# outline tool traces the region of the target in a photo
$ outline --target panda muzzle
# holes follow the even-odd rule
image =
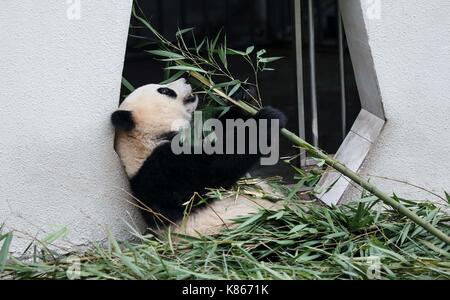
[[[188,104],[193,103],[197,101],[197,97],[193,95],[191,95],[189,96],[183,100],[184,104]]]

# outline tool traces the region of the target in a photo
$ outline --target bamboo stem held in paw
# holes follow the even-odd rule
[[[386,204],[395,209],[401,214],[410,219],[415,223],[446,243],[450,245],[450,237],[440,230],[435,227],[430,223],[426,221],[400,203],[383,192],[353,171],[338,161],[324,153],[285,128],[281,130],[282,135],[295,145],[300,147],[313,157],[324,160],[326,164],[345,176],[349,178],[364,189],[377,197]],[[190,72],[190,75],[207,87],[213,90],[215,93],[246,112],[253,115],[257,113],[257,110],[243,101],[237,101],[231,98],[218,88],[214,88],[212,84],[207,78],[196,72]]]

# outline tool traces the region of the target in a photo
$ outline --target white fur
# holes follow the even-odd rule
[[[279,202],[275,203],[262,199],[253,199],[249,197],[241,196],[230,196],[216,201],[204,208],[189,215],[178,227],[174,228],[174,232],[192,236],[213,235],[218,233],[225,228],[232,228],[236,224],[232,221],[242,216],[247,216],[255,213],[262,209],[273,210],[279,210],[283,205]]]
[[[142,165],[156,147],[165,141],[158,138],[164,134],[176,130],[182,130],[180,124],[189,124],[193,113],[197,107],[198,103],[198,99],[194,102],[185,104],[184,100],[190,96],[192,92],[191,86],[187,84],[185,79],[181,79],[166,85],[148,84],[137,89],[126,98],[120,106],[119,110],[131,111],[136,127],[130,132],[118,132],[115,145],[116,150],[120,157],[125,168],[127,175],[131,178],[138,172]],[[177,93],[177,99],[171,98],[158,92],[160,87],[169,87]]]

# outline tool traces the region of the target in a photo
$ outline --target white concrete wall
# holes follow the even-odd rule
[[[421,186],[443,195],[444,189],[450,191],[450,36],[450,2],[446,0],[361,0],[372,53],[387,120],[384,131],[361,169],[361,173],[397,179]],[[371,181],[387,192],[396,192],[399,196],[413,199],[438,199],[411,186],[383,179],[372,177]]]
[[[107,226],[119,237],[125,237],[126,227],[123,220],[131,221],[127,213],[130,208],[125,193],[119,189],[128,187],[118,159],[113,149],[113,130],[109,122],[110,113],[117,107],[131,8],[132,0],[81,0],[81,15],[79,20],[68,19],[67,11],[70,6],[66,0],[37,1],[33,0],[2,0],[0,4],[0,100],[1,104],[0,149],[0,223],[5,222],[8,229],[16,229],[18,236],[42,236],[66,225],[70,231],[67,239],[74,244],[81,244],[89,240],[104,239]],[[15,239],[14,249],[20,251],[26,242]],[[69,17],[77,18],[75,14],[69,12]]]

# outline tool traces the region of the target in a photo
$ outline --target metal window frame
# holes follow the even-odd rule
[[[340,73],[342,118],[342,130],[344,137],[346,130],[346,112],[345,107],[346,103],[344,69],[344,29],[346,34],[348,47],[350,52],[362,109],[336,154],[335,158],[343,163],[349,168],[356,172],[360,169],[370,150],[381,133],[386,122],[383,105],[373,58],[370,47],[364,17],[364,12],[360,0],[339,0],[339,30],[338,37],[339,41]],[[327,205],[334,205],[338,204],[351,184],[351,180],[333,170],[329,170],[322,178],[318,184],[324,191],[316,197]],[[295,15],[297,58],[298,107],[299,115],[300,137],[305,138],[303,82],[303,76],[301,22],[301,0],[295,0]],[[310,57],[312,60],[310,74],[315,81],[314,50],[314,25],[312,5],[312,0],[308,0],[309,8]],[[313,105],[312,114],[317,113],[316,101],[314,101],[314,85],[312,85]],[[309,161],[302,151],[302,166]],[[318,127],[313,115],[313,129]],[[315,137],[314,144],[319,143]]]
[[[302,15],[301,0],[294,0],[294,18],[295,40],[296,60],[297,68],[296,66],[297,80],[297,96],[298,118],[298,125],[299,135],[302,139],[306,139],[305,120],[304,91],[303,61],[302,28]],[[300,161],[302,166],[305,166],[307,163],[307,158],[305,150],[300,150]]]
[[[355,74],[356,81],[361,102],[361,111],[335,157],[353,171],[358,172],[374,144],[380,135],[386,122],[381,93],[378,82],[374,61],[369,43],[369,39],[364,18],[364,11],[360,0],[339,0],[339,7]],[[351,185],[350,179],[335,171],[330,171],[324,175],[319,183],[320,187],[326,191],[317,197],[323,202],[329,205],[337,205],[345,195],[346,191]]]

